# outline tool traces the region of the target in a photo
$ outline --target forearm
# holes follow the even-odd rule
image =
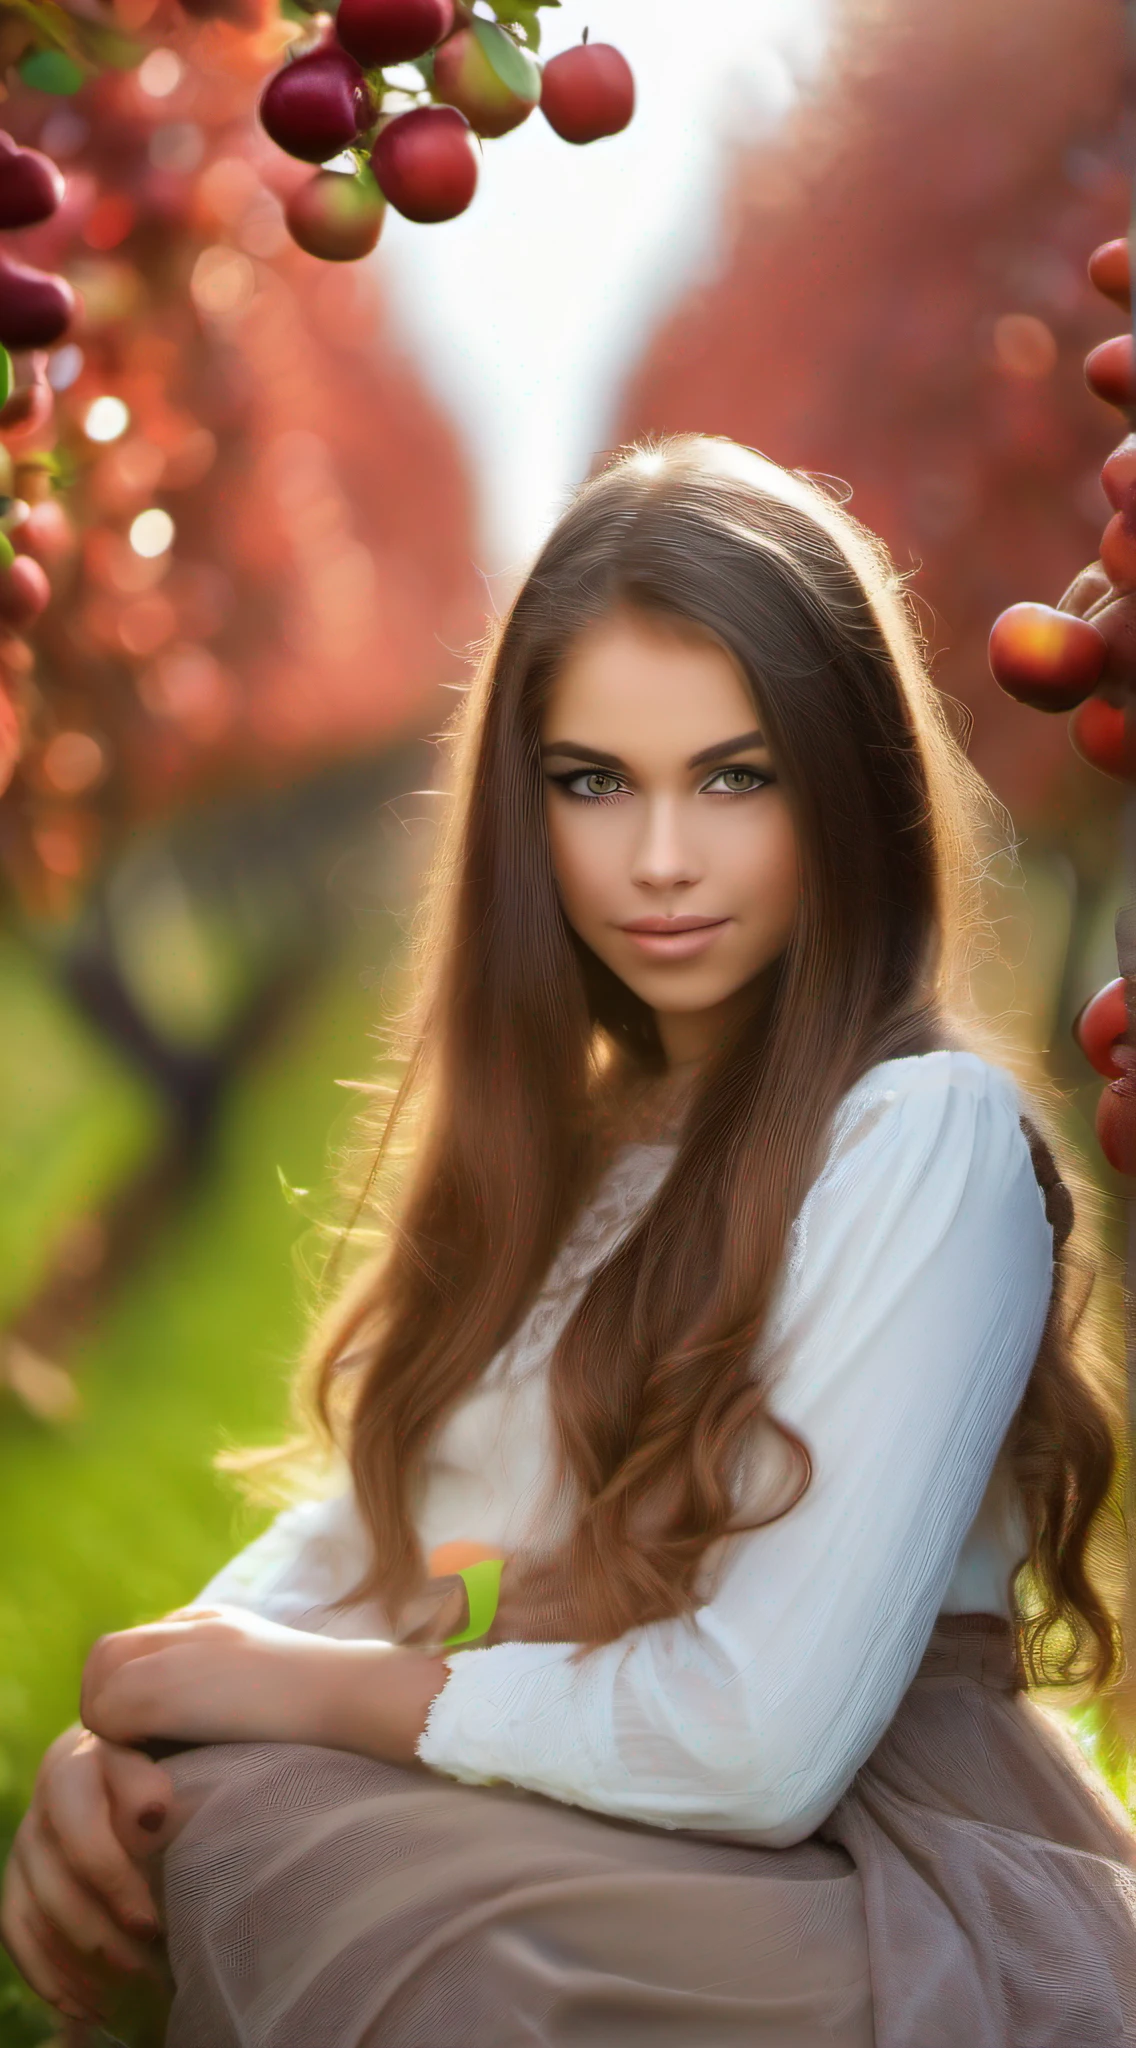
[[[322,1727],[316,1737],[327,1745],[399,1765],[412,1766],[418,1764],[417,1749],[432,1704],[449,1675],[444,1658],[417,1649],[364,1642],[340,1642],[334,1671],[329,1673]]]

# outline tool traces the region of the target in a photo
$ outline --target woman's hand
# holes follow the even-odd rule
[[[76,1725],[62,1734],[44,1755],[30,1806],[16,1835],[4,1877],[0,1934],[16,1965],[39,1996],[71,2018],[95,2020],[103,2011],[115,1979],[161,1976],[152,1940],[161,1932],[143,1860],[171,1838],[172,1785],[163,1770],[138,1751],[114,1746]]]
[[[109,1741],[130,1744],[163,1737],[192,1744],[233,1741],[287,1741],[345,1748],[398,1763],[412,1763],[429,1704],[448,1674],[439,1658],[379,1641],[336,1639],[292,1629],[237,1608],[184,1609],[160,1622],[100,1638],[89,1655],[83,1677],[81,1712],[86,1727]]]
[[[335,1684],[346,1653],[382,1646],[351,1644],[289,1628],[240,1609],[220,1607],[182,1609],[160,1621],[101,1637],[88,1655],[81,1689],[81,1717],[88,1728],[109,1741],[128,1744],[164,1737],[192,1744],[245,1740],[328,1741],[333,1722]]]

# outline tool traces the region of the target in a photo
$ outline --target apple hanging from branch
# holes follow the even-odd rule
[[[336,18],[323,17],[322,41],[300,52],[268,81],[260,101],[264,129],[286,153],[349,178],[343,190],[314,179],[287,203],[285,218],[294,239],[308,252],[333,261],[352,260],[373,250],[382,224],[365,179],[372,174],[381,197],[412,222],[427,224],[453,219],[470,205],[478,185],[478,143],[507,135],[541,106],[556,134],[575,145],[621,133],[635,112],[635,85],[627,60],[612,45],[589,42],[586,30],[580,44],[540,65],[541,9],[560,0],[494,0],[492,16],[484,0],[476,13],[469,0],[341,0]],[[347,154],[364,186],[351,186],[348,165],[334,161]],[[418,86],[405,75],[412,64],[422,82]]]
[[[590,43],[586,29],[581,44],[550,59],[542,71],[541,110],[557,134],[572,144],[587,144],[623,131],[631,121],[635,105],[634,79],[628,62],[614,45]]]
[[[453,107],[423,106],[394,117],[381,129],[371,154],[371,167],[383,196],[405,217],[419,223],[437,223],[455,217],[467,208],[475,193],[479,171],[479,156],[474,136],[466,117]]]

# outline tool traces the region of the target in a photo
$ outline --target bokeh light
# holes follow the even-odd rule
[[[139,67],[137,74],[138,83],[144,93],[153,98],[165,98],[175,91],[183,76],[183,67],[181,61],[173,50],[160,46],[148,54]]]
[[[47,375],[48,381],[55,391],[60,392],[67,390],[74,384],[83,370],[85,358],[82,350],[74,344],[67,344],[54,350],[48,362]]]
[[[996,320],[994,331],[994,349],[1000,366],[1012,375],[1032,380],[1049,376],[1056,367],[1058,356],[1057,342],[1049,326],[1037,316],[1013,312]]]
[[[93,788],[102,780],[106,769],[106,758],[103,748],[93,735],[79,730],[70,730],[57,733],[44,750],[42,768],[44,778],[59,794],[73,796]]]
[[[255,268],[248,257],[228,247],[214,244],[203,251],[195,263],[190,282],[191,295],[200,310],[210,315],[221,316],[242,311],[252,299],[256,284]]]
[[[84,423],[84,430],[88,438],[97,442],[110,442],[118,438],[130,424],[130,411],[120,398],[104,395],[93,402],[87,412]]]
[[[170,549],[174,536],[174,521],[163,508],[152,507],[138,514],[130,526],[130,543],[135,553],[147,559],[158,557]]]

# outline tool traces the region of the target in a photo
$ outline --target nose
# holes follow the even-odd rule
[[[689,886],[699,879],[699,866],[689,832],[683,829],[679,805],[672,797],[660,794],[645,805],[642,828],[633,851],[631,879],[635,885],[658,892]]]

